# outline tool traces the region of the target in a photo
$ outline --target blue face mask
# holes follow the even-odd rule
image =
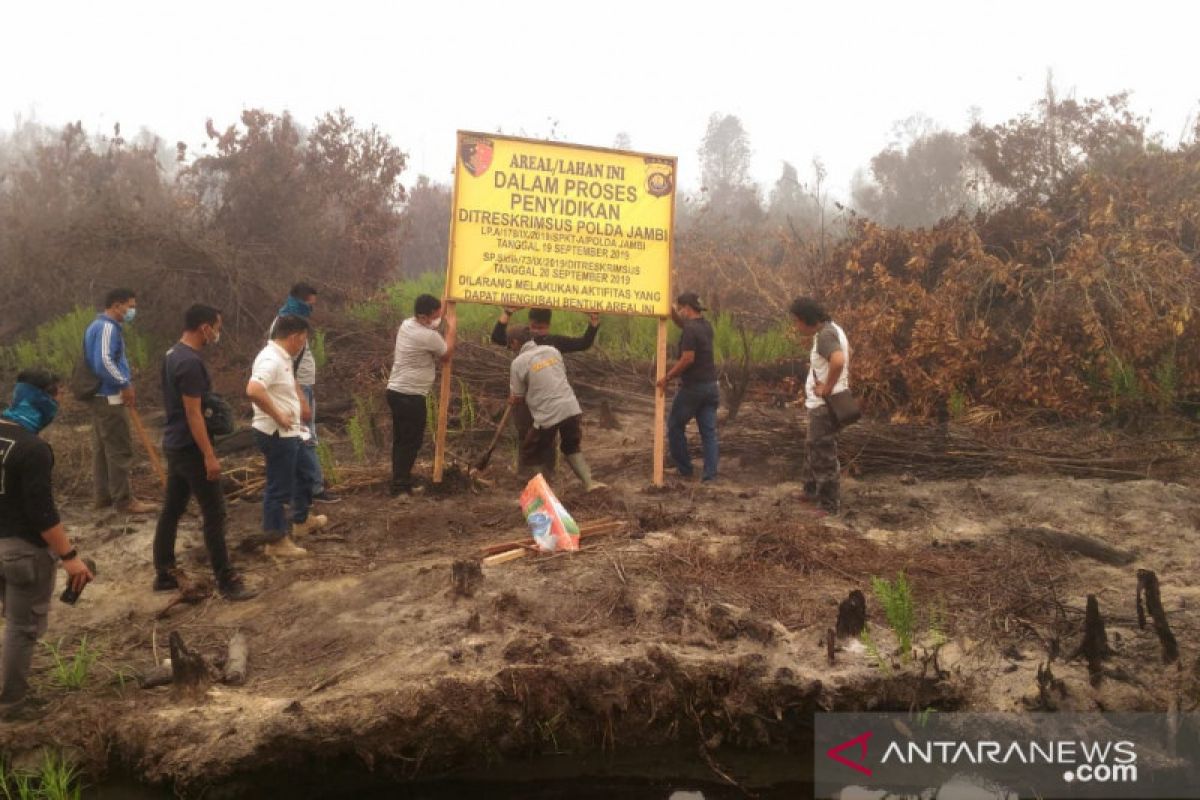
[[[130,308],[125,311],[123,318],[124,323],[132,323],[136,317],[137,309],[135,308]]]
[[[14,390],[12,406],[0,413],[0,417],[13,421],[32,433],[38,433],[49,425],[57,415],[59,408],[58,402],[44,391],[30,384],[18,383]]]

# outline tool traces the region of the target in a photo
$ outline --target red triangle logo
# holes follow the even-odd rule
[[[857,771],[867,776],[872,776],[872,770],[864,765],[867,758],[867,745],[873,734],[870,730],[860,735],[830,748],[826,753],[829,758],[841,764]],[[861,755],[858,760],[852,761],[842,756],[842,751],[858,746]]]

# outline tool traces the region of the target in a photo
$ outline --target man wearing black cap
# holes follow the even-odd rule
[[[719,450],[716,416],[719,405],[719,390],[713,350],[713,328],[703,316],[705,309],[696,293],[687,291],[678,296],[672,310],[672,318],[683,330],[679,345],[679,358],[658,385],[664,387],[676,377],[681,377],[681,385],[674,398],[667,425],[670,456],[681,476],[689,478],[694,474],[686,436],[686,426],[694,417],[697,421],[703,446],[704,466],[702,477],[703,482],[715,481],[718,472]]]

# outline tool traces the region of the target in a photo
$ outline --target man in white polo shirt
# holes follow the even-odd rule
[[[297,316],[283,316],[274,327],[271,340],[255,359],[246,392],[254,405],[253,429],[256,443],[266,459],[266,485],[263,497],[263,529],[268,541],[264,551],[268,556],[290,558],[306,556],[308,551],[295,545],[294,538],[325,526],[329,520],[323,515],[310,515],[314,476],[308,459],[300,458],[300,449],[309,433],[304,423],[312,416],[293,372],[293,360],[305,348],[310,327],[304,318]],[[291,527],[286,507],[291,504]]]

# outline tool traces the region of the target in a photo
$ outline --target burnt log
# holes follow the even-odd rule
[[[1010,536],[1025,542],[1050,549],[1078,554],[1109,565],[1122,566],[1131,564],[1137,558],[1133,553],[1115,548],[1092,537],[1043,527],[1015,527],[1010,530]]]

